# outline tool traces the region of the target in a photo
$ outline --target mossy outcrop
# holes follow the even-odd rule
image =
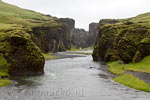
[[[0,50],[1,58],[2,56],[4,61],[3,64],[5,66],[0,66],[1,67],[6,67],[2,69],[4,69],[11,75],[40,75],[44,73],[44,71],[43,70],[45,61],[43,56],[42,55],[40,50],[34,43],[31,39],[31,37],[28,33],[27,34],[25,29],[19,26],[14,26],[12,30],[11,28],[9,31],[4,29],[3,31],[1,28],[0,35]]]
[[[60,18],[53,17],[50,15],[46,15],[29,10],[23,9],[16,6],[5,3],[1,1],[0,4],[0,59],[7,62],[8,65],[5,67],[7,71],[5,72],[10,74],[11,76],[16,75],[36,75],[43,74],[45,60],[43,56],[42,57],[42,52],[46,53],[51,52],[64,51],[71,48],[71,37],[70,33],[71,29],[70,28],[74,27],[74,20],[68,18],[64,18],[58,19]],[[0,62],[0,67],[4,67],[5,63]]]
[[[146,14],[135,17],[134,18],[117,20],[112,19],[101,20],[99,23],[99,33],[97,38],[95,47],[98,47],[97,54],[95,54],[95,49],[93,53],[93,58],[98,59],[103,59],[103,60],[108,62],[111,61],[120,60],[124,62],[124,63],[128,63],[132,61],[135,62],[137,62],[141,60],[146,56],[150,55],[149,42],[149,38],[150,32],[149,34],[150,28],[150,20],[146,19],[146,18],[150,17],[150,13],[146,13]],[[141,17],[145,16],[144,17],[144,18]],[[145,17],[146,16],[148,17]],[[138,20],[135,20],[136,19]]]

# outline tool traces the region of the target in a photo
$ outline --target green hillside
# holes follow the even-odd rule
[[[20,8],[16,6],[2,2],[1,0],[0,2],[0,21],[1,23],[12,24],[17,24],[27,26],[33,26],[38,25],[46,21],[50,22],[51,23],[57,23],[54,20],[54,18],[50,16],[47,16],[43,14],[28,10]]]

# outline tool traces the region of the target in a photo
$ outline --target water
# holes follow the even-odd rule
[[[57,53],[57,55],[63,55],[63,58],[64,59],[59,59],[50,61],[46,61],[45,68],[45,74],[41,76],[31,77],[26,78],[26,77],[19,78],[15,78],[13,84],[11,85],[0,88],[0,100],[149,100],[150,96],[150,94],[148,93],[132,89],[114,82],[108,75],[108,74],[103,71],[98,69],[102,66],[100,64],[92,61],[92,57],[90,56],[84,56],[73,54],[75,55],[70,57],[70,53],[66,52],[68,53],[62,52],[64,53]],[[68,56],[69,58],[65,57],[64,56]]]

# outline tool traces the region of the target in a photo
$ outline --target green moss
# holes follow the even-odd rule
[[[136,71],[141,72],[150,73],[150,56],[145,57],[142,61],[136,63],[132,63],[132,62],[128,64],[122,64],[120,61],[110,62],[106,64],[110,67],[109,70],[113,73],[119,75],[119,74],[123,74],[125,71],[126,70]]]
[[[118,56],[117,51],[109,49],[108,48],[106,55],[105,53],[105,58],[104,59],[106,62],[111,61],[109,62],[116,61],[119,59]]]
[[[138,62],[142,60],[142,56],[140,52],[138,51],[137,51],[133,59],[133,63],[134,63]]]
[[[140,42],[143,43],[150,43],[150,38],[147,37],[145,38]]]
[[[0,53],[0,87],[3,86],[8,85],[6,84],[10,84],[10,80],[6,79],[2,79],[2,77],[9,77],[8,70],[9,66],[8,68],[9,65],[7,61],[4,57],[3,54]]]
[[[52,53],[42,53],[42,55],[43,55],[45,59],[51,60],[55,60],[57,58],[51,54],[54,54]]]
[[[119,61],[113,61],[115,62],[110,62],[106,64],[110,67],[109,68],[108,70],[114,74],[117,75],[123,74],[124,72],[124,65],[120,63],[122,62]]]
[[[4,57],[3,54],[0,53],[0,77],[5,76],[9,76],[8,71],[9,65],[7,61]]]
[[[4,58],[2,54],[0,54],[0,67],[8,66],[7,60]]]
[[[145,57],[142,61],[135,63],[130,63],[126,65],[125,64],[125,69],[128,70],[136,71],[141,72],[150,73],[150,56]]]
[[[120,76],[119,76],[116,78],[114,78],[115,81],[120,83],[129,87],[134,88],[138,90],[147,91],[145,92],[150,92],[150,85],[146,83],[142,80],[139,79],[132,75],[124,74]]]
[[[98,45],[98,51],[97,56],[106,61],[110,61],[114,58],[118,58],[125,63],[129,63],[129,62],[133,61],[134,58],[137,51],[139,51],[142,56],[142,58],[150,54],[149,46],[147,46],[145,46],[145,45],[147,41],[147,45],[149,44],[149,39],[148,39],[150,35],[148,34],[150,34],[149,29],[150,31],[150,25],[147,23],[150,23],[150,20],[147,19],[150,18],[150,14],[149,13],[145,13],[136,17],[127,19],[119,19],[115,21],[116,20],[101,20],[99,23],[99,34],[97,40],[98,40],[96,45]],[[139,46],[140,43],[141,45],[143,42],[144,46],[142,44],[142,47],[143,49],[147,49],[147,54],[145,55],[143,54],[144,50],[141,53],[141,50],[138,50]],[[145,21],[142,20],[144,19]],[[145,40],[145,44],[144,42]],[[144,41],[141,41],[142,40]]]
[[[80,49],[77,48],[72,46],[73,47],[69,50],[66,51],[84,51],[89,50],[93,50],[93,47],[91,47]]]
[[[92,53],[88,53],[80,52],[75,52],[72,54],[76,54],[87,55],[92,55]]]
[[[0,87],[11,84],[11,81],[7,79],[0,79]]]

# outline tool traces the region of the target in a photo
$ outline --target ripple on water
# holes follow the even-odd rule
[[[85,56],[83,57],[76,57],[72,59],[71,58],[59,59],[51,61],[47,61],[45,65],[45,74],[41,76],[31,77],[21,79],[17,79],[18,85],[17,83],[12,85],[0,88],[0,100],[149,100],[150,96],[150,94],[140,91],[135,90],[119,84],[115,82],[109,78],[108,74],[103,71],[101,67],[105,67],[104,66],[100,66],[99,63],[93,62],[91,56]],[[66,58],[68,56],[68,54],[62,52],[61,55],[65,55]],[[61,92],[62,88],[65,92]],[[65,95],[60,94],[62,93]],[[71,94],[66,94],[69,93]]]

